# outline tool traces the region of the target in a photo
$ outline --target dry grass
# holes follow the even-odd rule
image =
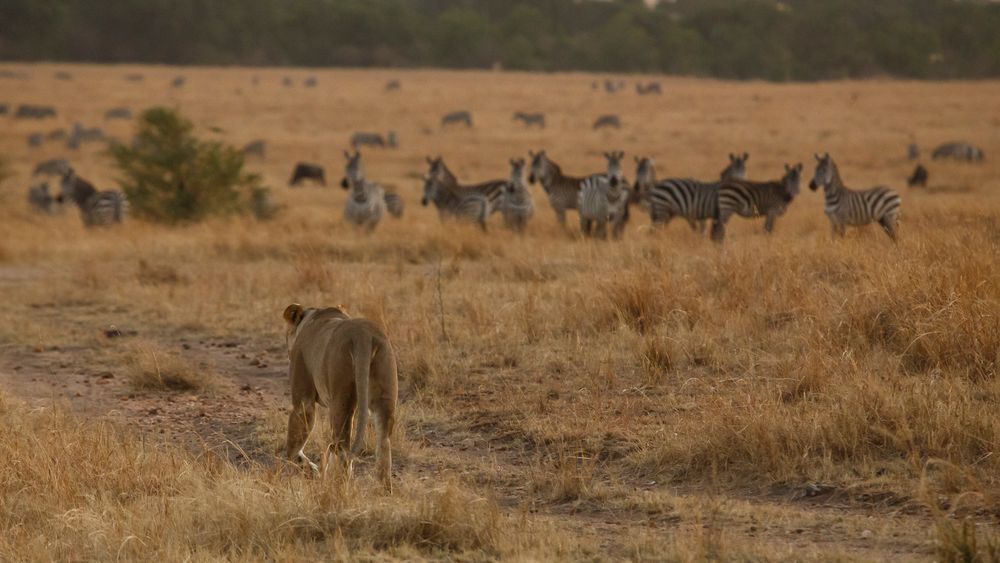
[[[7,122],[0,141],[14,175],[0,187],[0,285],[8,299],[0,322],[1,376],[12,382],[43,360],[65,371],[125,370],[141,386],[187,385],[229,399],[237,382],[265,380],[246,357],[208,370],[181,343],[229,339],[270,355],[275,386],[283,385],[280,311],[290,302],[341,305],[383,323],[399,353],[402,405],[396,441],[398,496],[377,497],[363,467],[357,484],[311,481],[273,462],[239,468],[198,448],[216,444],[162,445],[125,427],[6,407],[0,438],[0,559],[56,559],[371,558],[862,559],[990,557],[1000,505],[1000,318],[1000,145],[994,132],[1000,115],[1000,84],[877,82],[787,85],[671,79],[662,98],[590,93],[591,76],[415,71],[320,71],[316,90],[284,90],[279,70],[142,68],[148,80],[123,87],[125,68],[74,66],[75,95],[53,88],[52,67],[38,64],[27,82],[0,81],[4,102],[54,103],[60,123]],[[849,185],[889,184],[904,194],[902,241],[894,246],[875,228],[854,231],[831,242],[820,195],[804,190],[768,237],[757,222],[734,220],[723,248],[677,223],[656,232],[639,212],[620,243],[584,241],[557,226],[540,189],[535,191],[536,217],[524,237],[439,223],[435,213],[418,205],[425,154],[442,154],[461,179],[505,178],[507,158],[543,147],[571,173],[598,170],[602,149],[654,156],[661,176],[715,177],[729,151],[748,150],[751,178],[775,177],[784,162],[809,161],[816,150],[834,154]],[[108,106],[176,105],[208,135],[239,143],[267,138],[268,157],[250,162],[272,187],[285,212],[266,224],[234,217],[176,229],[133,222],[119,229],[84,231],[75,210],[38,218],[21,203],[33,163],[62,153],[51,145],[29,152],[23,137],[36,129],[96,122]],[[295,160],[320,161],[334,183],[350,131],[396,129],[402,149],[365,152],[367,176],[394,186],[407,202],[406,214],[367,237],[344,225],[342,190],[282,187]],[[988,160],[981,165],[931,162],[931,189],[907,191],[902,182],[913,165],[901,159],[911,135],[925,148],[958,137],[983,146]],[[279,449],[286,399],[279,395],[253,404],[260,441],[251,455],[270,460]],[[108,186],[115,173],[95,147],[71,156],[83,176]],[[463,106],[475,112],[476,129],[439,131],[438,115]],[[513,110],[547,111],[549,129],[523,130],[509,122]],[[593,115],[618,111],[626,126],[619,132],[590,132]],[[137,330],[142,341],[107,341],[100,330],[110,325]],[[831,503],[794,500],[816,483],[834,492]],[[402,77],[403,95],[379,93],[389,76]],[[183,90],[163,86],[178,72],[189,76]],[[127,124],[106,124],[112,134],[127,138]]]

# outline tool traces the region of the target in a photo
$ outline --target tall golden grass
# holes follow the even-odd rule
[[[98,326],[133,326],[153,351],[183,335],[232,338],[281,352],[280,312],[287,303],[342,304],[385,325],[399,354],[403,401],[398,446],[399,495],[383,498],[365,476],[349,484],[305,478],[280,464],[236,467],[197,447],[161,443],[105,420],[80,421],[61,411],[28,412],[8,393],[0,433],[0,553],[4,559],[429,558],[629,558],[634,559],[947,557],[968,552],[995,559],[995,516],[1000,510],[1000,380],[1000,245],[999,84],[877,81],[795,85],[669,79],[662,98],[590,92],[590,75],[404,71],[319,71],[316,90],[283,89],[280,70],[75,66],[73,92],[57,89],[51,65],[31,65],[27,82],[0,81],[4,101],[50,103],[60,108],[59,124],[94,123],[108,106],[176,105],[209,135],[238,145],[257,137],[269,140],[268,157],[249,162],[273,187],[286,212],[269,223],[234,218],[174,229],[135,222],[116,229],[85,231],[72,209],[51,218],[32,215],[22,200],[34,162],[65,152],[52,145],[29,151],[23,136],[55,125],[7,121],[0,142],[14,175],[0,187],[0,281],[5,297],[0,342],[12,358],[39,348],[64,350],[66,362],[98,362],[113,371],[139,359],[134,343],[95,337]],[[723,247],[677,223],[656,231],[638,211],[620,243],[585,241],[557,226],[541,191],[535,188],[536,218],[521,238],[493,223],[489,232],[439,223],[435,212],[417,205],[425,154],[441,154],[463,180],[506,177],[506,159],[542,147],[571,173],[598,171],[603,149],[655,157],[660,174],[715,178],[729,152],[749,150],[751,178],[777,177],[783,163],[803,162],[810,172],[813,152],[831,152],[850,186],[889,184],[904,195],[901,240],[895,246],[875,227],[832,241],[819,194],[803,191],[767,237],[758,223],[735,219]],[[319,161],[334,183],[350,131],[392,129],[401,137],[399,151],[363,151],[368,177],[395,186],[408,205],[403,220],[387,220],[369,237],[344,224],[340,189],[283,189],[295,160]],[[964,138],[986,149],[982,165],[932,162],[929,190],[906,190],[905,146],[913,138],[927,151],[937,142]],[[116,174],[95,146],[70,156],[83,176],[110,187]],[[279,452],[284,405],[265,404],[256,417],[266,453]],[[441,131],[437,118],[453,108],[473,111],[476,128]],[[526,130],[509,121],[514,110],[546,111],[549,128]],[[591,132],[590,119],[608,111],[622,114],[621,132]],[[829,504],[791,501],[816,487],[833,492]],[[392,75],[402,78],[403,92],[383,93],[380,87]],[[166,87],[178,72],[189,76],[182,90]],[[148,75],[140,84],[123,81],[129,71]],[[110,132],[126,138],[129,126],[117,123]]]

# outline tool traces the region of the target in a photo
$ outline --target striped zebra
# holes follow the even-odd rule
[[[824,211],[830,221],[833,234],[843,236],[847,226],[863,226],[877,221],[889,237],[895,242],[897,238],[896,230],[901,210],[901,198],[895,191],[883,186],[860,191],[851,190],[843,184],[837,166],[828,153],[823,156],[815,155],[817,164],[813,179],[808,186],[814,191],[821,187],[824,191]]]
[[[361,155],[357,150],[353,155],[346,150],[344,154],[347,160],[344,177],[340,183],[342,188],[351,192],[345,207],[344,216],[347,221],[365,229],[370,232],[374,230],[386,211],[397,218],[401,217],[403,210],[403,203],[400,197],[394,193],[388,193],[379,185],[365,179],[361,163]]]
[[[773,231],[774,224],[777,218],[782,215],[799,191],[802,167],[800,163],[793,166],[785,165],[785,174],[780,180],[768,182],[754,182],[743,180],[728,180],[721,182],[717,190],[717,212],[713,223],[711,236],[713,240],[720,242],[724,239],[726,225],[733,214],[748,218],[765,216],[765,230],[768,234]]]
[[[454,124],[463,123],[468,129],[473,126],[471,113],[466,110],[457,110],[443,115],[441,119],[441,124],[442,128]]]
[[[77,176],[73,169],[69,168],[62,178],[59,195],[55,200],[60,203],[69,200],[74,202],[79,209],[84,226],[89,227],[110,225],[116,223],[123,223],[128,211],[128,202],[126,197],[122,192],[113,190],[103,191],[98,191],[92,184]]]
[[[603,239],[607,238],[607,223],[612,223],[612,236],[617,239],[621,237],[626,223],[629,217],[628,210],[630,194],[628,185],[623,176],[621,162],[625,154],[620,151],[603,154],[607,160],[607,172],[603,174],[595,174],[581,180],[578,198],[578,208],[582,233],[585,237],[596,236]]]
[[[571,209],[578,209],[578,196],[581,183],[585,177],[579,177],[564,175],[559,165],[547,157],[546,150],[542,150],[537,153],[529,152],[531,159],[531,170],[528,178],[529,184],[540,183],[546,193],[560,225],[565,226],[566,222],[566,210]]]
[[[453,218],[466,220],[479,225],[481,229],[486,230],[486,221],[491,214],[499,209],[499,201],[508,182],[504,180],[494,180],[472,185],[460,185],[440,156],[434,159],[427,157],[429,170],[425,180],[423,197],[421,203],[426,206],[433,202],[442,220]]]
[[[745,178],[748,156],[745,152],[743,155],[729,155],[730,163],[722,172],[720,182],[703,182],[691,179],[670,179],[657,181],[654,163],[649,157],[637,158],[636,180],[634,189],[640,202],[648,209],[653,225],[667,225],[675,217],[682,217],[687,220],[692,230],[703,233],[708,220],[714,219],[717,209],[717,189],[723,180],[741,180]]]
[[[55,200],[49,191],[49,185],[47,181],[30,187],[28,191],[27,198],[30,207],[35,211],[43,213],[51,213],[53,210],[53,205]]]
[[[971,162],[980,162],[985,158],[982,149],[965,142],[954,141],[943,144],[935,148],[932,154],[932,159],[935,160],[945,158],[949,158],[957,160],[963,160]]]
[[[511,171],[511,176],[500,202],[500,208],[506,227],[520,233],[524,231],[527,224],[534,212],[533,200],[530,192],[524,182],[523,173],[526,164],[524,158],[510,159]]]

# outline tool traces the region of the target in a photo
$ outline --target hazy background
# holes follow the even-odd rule
[[[488,68],[498,65],[509,69],[540,70],[638,71],[745,79],[809,80],[890,75],[915,78],[979,78],[1000,76],[1000,5],[989,2],[944,0],[881,1],[859,0],[789,0],[782,2],[755,0],[680,0],[649,5],[641,0],[594,1],[558,0],[519,2],[504,0],[173,0],[4,0],[0,5],[0,59],[191,64]]]

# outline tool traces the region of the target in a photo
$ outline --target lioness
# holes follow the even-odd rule
[[[394,415],[397,399],[397,366],[392,348],[386,335],[370,321],[362,318],[351,318],[339,308],[304,308],[298,304],[291,304],[285,310],[283,316],[287,324],[286,338],[289,354],[292,409],[289,417],[286,454],[289,459],[308,464],[315,472],[319,468],[306,457],[302,450],[314,423],[316,401],[328,408],[333,439],[332,447],[349,477],[351,470],[351,460],[361,450],[370,408],[375,414],[377,475],[387,490],[391,492],[391,462],[390,439],[394,424]],[[352,445],[351,429],[355,408],[359,403],[360,407]]]

